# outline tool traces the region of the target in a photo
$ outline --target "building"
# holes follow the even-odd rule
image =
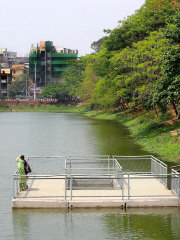
[[[25,64],[14,64],[12,67],[12,81],[16,81],[14,80],[20,75],[24,73],[27,74],[29,73],[28,66]]]
[[[30,81],[35,82],[35,74],[36,76],[36,83],[37,87],[43,87],[56,81],[56,80],[60,80],[61,76],[61,75],[67,68],[69,64],[69,60],[73,59],[77,59],[78,51],[76,50],[71,50],[66,48],[53,46],[53,42],[51,41],[41,41],[39,46],[35,47],[32,45],[30,50],[29,59],[29,71]]]
[[[7,92],[8,85],[12,84],[11,83],[12,75],[12,70],[9,68],[1,68],[0,77],[1,81],[0,86],[0,97],[6,96],[8,95]]]
[[[7,51],[7,48],[0,48],[0,54],[1,54],[5,55],[3,56],[7,58],[12,58],[17,57],[17,52],[15,52]]]
[[[1,63],[5,64],[5,67],[7,67],[11,68],[13,64],[22,64],[29,63],[29,59],[28,54],[27,55],[26,53],[24,57],[20,56],[22,57],[17,57],[17,52],[15,52],[7,51],[7,48],[0,48],[0,55],[2,55],[3,56],[1,62]]]

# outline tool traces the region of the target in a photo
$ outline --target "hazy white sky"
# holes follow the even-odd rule
[[[144,4],[145,0],[47,0],[32,0],[28,1],[20,0],[2,0],[0,4],[0,15],[1,19],[0,34],[0,48],[8,48],[8,51],[12,51],[17,52],[19,56],[29,53],[31,44],[37,45],[41,41],[45,41],[49,40],[53,42],[55,46],[63,47],[73,49],[78,49],[80,56],[94,52],[90,47],[92,42],[95,41],[104,36],[103,29],[113,29],[118,25],[118,21],[123,19],[129,15],[133,14],[135,10],[140,8]]]

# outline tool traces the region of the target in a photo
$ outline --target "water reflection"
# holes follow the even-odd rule
[[[65,209],[63,210],[55,209],[48,210],[42,209],[37,210],[33,209],[29,210],[13,210],[14,232],[15,239],[27,239],[28,237],[33,235],[34,239],[41,239],[39,238],[47,239],[51,236],[52,239],[95,239],[99,240],[108,239],[157,239],[161,240],[168,239],[180,239],[180,211],[176,208],[135,209],[127,209],[127,211],[119,208],[117,209],[77,209],[69,210]]]

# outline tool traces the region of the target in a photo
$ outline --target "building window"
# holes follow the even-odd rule
[[[13,71],[14,75],[16,72],[17,71]]]

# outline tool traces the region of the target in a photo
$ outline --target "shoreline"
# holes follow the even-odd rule
[[[76,104],[62,105],[47,105],[44,104],[40,105],[35,105],[37,106],[30,105],[10,106],[0,107],[0,112],[39,112],[80,113],[88,117],[99,119],[109,120],[118,122],[124,125],[128,128],[133,139],[136,143],[142,146],[144,150],[151,152],[158,155],[163,161],[176,163],[178,164],[180,160],[180,123],[177,119],[173,121],[173,117],[169,111],[164,115],[159,114],[157,117],[157,112],[153,111],[147,113],[147,112],[139,110],[134,110],[130,109],[125,111],[120,111],[119,109],[105,110],[90,110],[87,105],[81,104],[80,103],[78,107]]]

